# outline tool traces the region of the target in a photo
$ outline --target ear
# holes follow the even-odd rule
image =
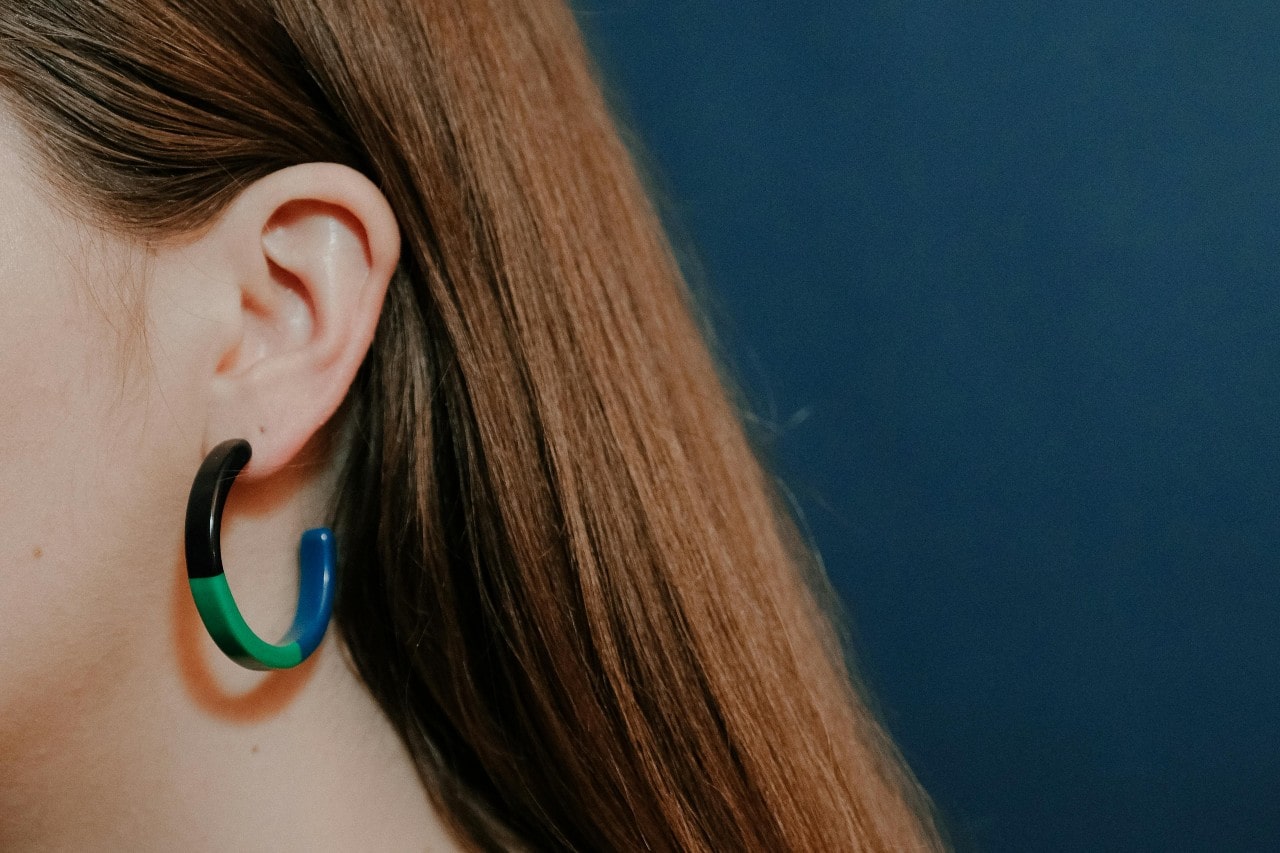
[[[307,163],[276,171],[246,187],[202,239],[218,243],[216,255],[229,261],[219,276],[225,319],[208,375],[212,384],[204,451],[229,438],[246,438],[253,447],[252,459],[242,475],[246,480],[267,477],[292,462],[338,409],[372,343],[388,285],[399,259],[400,234],[393,212],[379,189],[360,172],[335,163]]]

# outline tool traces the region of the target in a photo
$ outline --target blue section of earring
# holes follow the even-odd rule
[[[320,645],[332,614],[336,560],[336,544],[333,532],[328,528],[309,529],[303,534],[300,545],[300,579],[299,598],[293,625],[281,644],[296,641],[304,660]]]

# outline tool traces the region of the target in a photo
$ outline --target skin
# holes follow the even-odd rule
[[[248,186],[208,229],[147,247],[73,215],[36,168],[31,146],[8,113],[0,113],[0,621],[0,850],[452,850],[394,731],[349,666],[335,630],[302,668],[266,675],[241,669],[221,655],[200,625],[186,588],[182,536],[187,493],[204,454],[227,437],[248,438],[255,454],[231,493],[221,533],[228,578],[249,624],[272,642],[287,629],[296,597],[298,536],[322,522],[337,466],[325,433],[367,351],[399,249],[399,229],[383,195],[361,174],[336,164],[311,163],[284,169]]]

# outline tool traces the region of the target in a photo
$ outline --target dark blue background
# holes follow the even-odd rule
[[[783,4],[595,0],[575,5],[598,53],[699,252],[728,345],[762,414],[779,426],[772,447],[853,616],[863,666],[910,761],[939,804],[961,850],[1256,850],[1280,848],[1280,286],[1280,4],[1272,2],[846,2],[822,0]]]

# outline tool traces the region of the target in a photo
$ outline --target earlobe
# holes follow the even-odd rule
[[[388,284],[398,261],[399,231],[390,207],[378,189],[360,173],[339,164],[309,163],[278,171],[250,185],[226,212],[233,226],[219,230],[220,239],[235,240],[240,298],[238,334],[219,360],[213,375],[214,391],[205,449],[229,438],[251,439],[255,451],[242,479],[259,479],[291,463],[338,409],[370,347]]]

